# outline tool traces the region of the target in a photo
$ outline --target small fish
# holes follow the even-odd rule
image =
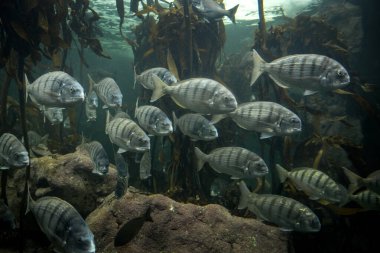
[[[304,95],[310,95],[323,90],[333,90],[341,88],[347,85],[350,81],[350,77],[347,71],[340,63],[326,56],[313,54],[299,54],[286,56],[275,60],[270,63],[266,63],[254,49],[253,51],[253,56],[254,66],[251,78],[251,85],[253,85],[257,79],[263,72],[267,72],[268,74],[276,84],[283,88],[296,88],[304,90]]]
[[[41,143],[46,144],[47,140],[49,135],[47,134],[42,137],[36,132],[31,130],[30,129],[27,133],[29,146],[31,147],[36,146]]]
[[[119,176],[124,177],[129,177],[128,165],[121,153],[115,153],[115,162],[117,170]]]
[[[302,127],[302,123],[299,117],[293,112],[281,105],[273,102],[257,101],[240,104],[235,111],[223,115],[214,115],[212,119],[213,124],[224,118],[229,117],[239,126],[244,129],[256,131],[261,133],[261,139],[268,138],[274,136],[279,136],[293,134],[301,131]]]
[[[135,74],[135,83],[137,82],[141,84],[144,88],[152,90],[154,89],[153,79],[152,78],[152,74],[153,74],[157,75],[160,79],[168,85],[171,85],[177,83],[177,79],[168,69],[161,67],[156,67],[154,68],[148,69],[144,71],[139,75]]]
[[[0,231],[7,231],[16,229],[16,219],[13,213],[8,206],[9,205],[6,205],[3,199],[0,199]]]
[[[84,220],[75,208],[67,202],[57,197],[45,197],[41,198],[36,201],[33,200],[29,192],[27,212],[31,211],[35,217],[40,229],[43,231],[54,247],[55,251],[65,253],[70,253],[74,252],[81,253],[95,253],[96,249],[95,248],[94,236]]]
[[[142,180],[144,180],[150,177],[151,175],[150,170],[151,172],[151,155],[149,151],[148,151],[144,153],[140,161],[140,166],[139,171],[141,181]]]
[[[36,79],[32,84],[30,84],[26,75],[25,74],[26,89],[26,93],[27,97],[30,96],[33,102],[40,106],[55,107],[65,107],[70,106],[76,103],[84,101],[84,90],[82,86],[72,77],[68,74],[64,72],[60,71],[54,71],[45,74]]]
[[[153,222],[151,215],[150,216],[151,210],[149,206],[146,212],[142,216],[134,218],[123,225],[121,227],[117,233],[114,240],[114,245],[115,247],[119,247],[124,245],[128,243],[137,235],[144,224],[147,221]]]
[[[147,105],[143,106],[138,106],[138,102],[137,100],[135,112],[135,116],[140,126],[150,134],[152,135],[161,136],[167,135],[173,132],[173,128],[172,123],[165,113],[160,109],[154,106]]]
[[[169,86],[163,82],[160,78],[154,74],[152,75],[154,86],[153,94],[150,101],[153,102],[157,100],[165,94],[169,94],[172,98],[180,107],[189,109],[199,113],[209,114],[226,113],[233,111],[237,108],[237,103],[236,99],[232,93],[220,83],[214,80],[205,78],[193,78],[181,81],[174,86]]]
[[[276,167],[281,183],[282,183],[288,178],[295,185],[297,189],[303,191],[313,200],[327,200],[328,202],[344,204],[346,203],[348,198],[347,191],[342,185],[338,184],[326,174],[319,170],[304,167],[300,168],[296,168],[292,171],[288,171],[284,168],[277,164]]]
[[[12,134],[8,133],[4,133],[0,138],[0,170],[4,169],[8,169],[11,167],[19,168],[27,166],[29,163],[29,158],[28,153],[25,148],[21,141],[18,140],[17,137]]]
[[[97,117],[97,113],[96,108],[91,107],[89,103],[88,104],[86,100],[85,109],[85,113],[87,118],[87,122],[94,121],[96,121]]]
[[[46,145],[47,144],[41,143],[35,146],[33,146],[30,148],[34,156],[38,157],[49,156],[47,155],[52,155],[52,154]]]
[[[48,120],[51,124],[52,125],[56,125],[61,123],[62,121],[63,123],[63,109],[65,108],[50,107],[46,107],[43,109],[44,115]]]
[[[127,151],[144,152],[150,149],[150,139],[142,129],[133,121],[129,119],[125,118],[113,118],[112,120],[108,110],[107,112],[106,133],[109,137],[111,142],[119,147],[117,153],[122,153]]]
[[[174,125],[179,127],[179,128],[183,134],[190,137],[194,141],[201,140],[208,141],[216,139],[218,136],[218,132],[215,126],[208,120],[200,114],[193,114],[189,113],[182,116],[178,119],[173,111],[173,119]]]
[[[235,14],[238,8],[239,4],[228,10],[226,10],[219,4],[216,1],[212,0],[192,0],[194,1],[189,1],[189,3],[191,2],[194,9],[197,11],[209,21],[216,21],[221,19],[225,16],[229,17],[230,20],[234,23],[235,23]],[[180,0],[180,1],[183,6],[183,0]]]
[[[90,108],[94,109],[98,107],[98,97],[95,91],[93,89],[92,92],[91,90],[86,98],[86,102]]]
[[[91,141],[93,142],[85,143],[81,144],[77,149],[80,150],[84,150],[87,152],[93,163],[95,168],[92,172],[100,175],[104,175],[108,173],[109,161],[107,153],[101,143],[97,141]]]
[[[377,170],[373,172],[365,178],[363,178],[351,171],[346,168],[343,168],[345,174],[349,180],[350,181],[349,190],[350,192],[354,192],[360,188],[362,187],[366,187],[370,190],[378,194],[380,194],[380,170]]]
[[[369,190],[365,190],[358,193],[359,194],[352,195],[352,194],[349,196],[351,200],[353,200],[354,201],[367,210],[380,210],[380,195],[377,194]]]
[[[224,147],[215,149],[208,154],[203,153],[199,148],[195,147],[195,155],[197,159],[196,164],[197,170],[200,171],[203,167],[205,162],[208,162],[211,167],[218,173],[224,173],[230,175],[232,179],[253,178],[266,175],[268,172],[268,168],[266,164],[263,159],[256,154],[244,148],[238,147]]]
[[[114,193],[116,198],[119,199],[124,196],[127,191],[128,187],[128,185],[129,177],[123,176],[118,175],[117,178],[117,182]]]
[[[311,209],[299,202],[293,199],[277,195],[267,194],[261,194],[251,193],[244,182],[242,180],[239,185],[241,193],[240,201],[237,209],[242,209],[247,208],[256,215],[258,219],[273,223],[279,226],[281,230],[288,231],[311,232],[316,232],[320,231],[321,227],[320,221]]]
[[[103,79],[97,83],[95,83],[92,79],[90,75],[88,75],[90,86],[89,90],[94,90],[98,96],[102,101],[104,104],[103,108],[106,109],[106,108],[110,108],[121,107],[122,103],[122,100],[123,96],[119,87],[113,78],[108,77]]]
[[[213,197],[218,197],[222,196],[226,189],[228,185],[228,181],[222,178],[218,177],[214,179],[210,187],[210,196]]]

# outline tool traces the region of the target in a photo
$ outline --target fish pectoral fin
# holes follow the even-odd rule
[[[318,91],[309,90],[305,90],[303,94],[303,96],[307,96],[312,95],[318,92]]]
[[[0,170],[7,170],[11,168],[7,166],[0,166]]]
[[[187,108],[183,105],[177,100],[173,97],[171,97],[174,102],[180,107],[185,109]]]
[[[269,77],[279,86],[285,89],[289,88],[290,87],[283,82],[277,78],[272,75],[269,74]]]
[[[119,148],[117,152],[117,153],[121,154],[119,153],[124,153],[128,151],[122,148]]]
[[[61,93],[57,92],[47,91],[43,92],[46,93],[48,95],[55,97],[60,97],[61,95]]]
[[[274,133],[261,133],[260,135],[260,139],[264,139],[269,138],[274,136]]]
[[[286,232],[290,232],[294,230],[290,228],[288,228],[280,227],[279,229],[282,231]]]
[[[231,176],[230,179],[235,180],[239,180],[241,178],[236,176]]]

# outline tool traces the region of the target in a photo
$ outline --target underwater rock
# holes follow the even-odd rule
[[[31,165],[30,190],[35,199],[45,196],[55,196],[63,199],[73,205],[84,218],[97,207],[103,200],[106,196],[113,192],[116,186],[117,174],[115,167],[111,164],[108,174],[103,176],[92,172],[93,166],[90,157],[78,152],[61,155],[55,155],[32,159]],[[9,189],[11,195],[13,190],[17,196],[22,196],[25,177],[25,170],[18,170],[10,181]],[[19,206],[20,198],[11,197],[10,200],[14,202],[9,206]]]
[[[89,215],[86,221],[96,238],[97,252],[127,252],[131,253],[136,252],[142,253],[147,252],[287,252],[287,236],[274,226],[269,226],[255,219],[232,216],[224,207],[213,204],[202,206],[191,204],[182,204],[160,194],[148,195],[136,192],[133,187],[129,187],[128,191],[119,201],[111,195],[107,197],[101,206]],[[150,207],[150,216],[154,222],[146,221],[142,226],[137,235],[127,244],[116,248],[114,246],[114,239],[119,230],[132,219],[144,216]]]

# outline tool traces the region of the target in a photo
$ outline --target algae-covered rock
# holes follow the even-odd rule
[[[211,204],[204,206],[199,206],[192,204],[182,204],[160,194],[146,195],[132,191],[130,186],[128,193],[122,198],[118,200],[112,196],[107,197],[101,206],[89,215],[86,220],[95,236],[97,247],[97,252],[126,252],[130,253],[137,252],[141,253],[148,252],[236,252],[287,252],[287,236],[276,227],[266,225],[254,219],[244,218],[233,216],[222,206]],[[121,227],[134,218],[143,216],[150,207],[152,222],[146,221],[138,233],[130,242],[123,246],[114,248],[114,239]]]

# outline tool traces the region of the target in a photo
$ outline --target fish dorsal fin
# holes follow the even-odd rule
[[[289,88],[288,85],[287,85],[279,79],[276,77],[270,74],[269,73],[270,78],[279,86],[285,89]]]

